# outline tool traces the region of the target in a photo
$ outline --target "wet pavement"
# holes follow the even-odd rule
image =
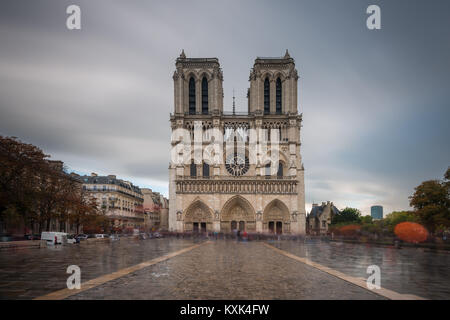
[[[192,245],[194,241],[171,238],[169,239],[134,240],[125,240],[95,244],[83,245],[52,246],[40,249],[28,249],[4,250],[0,251],[0,299],[31,299],[66,287],[66,281],[69,276],[66,272],[68,265],[78,265],[81,269],[81,278],[82,282],[137,264]]]
[[[223,299],[365,299],[383,299],[378,295],[279,254],[264,246],[264,242],[241,242],[220,240],[205,245],[161,263],[136,272],[73,296],[68,299],[196,299],[200,300]]]
[[[280,254],[264,245],[265,241],[238,242],[231,240],[217,240],[161,262],[69,297],[69,299],[383,299],[379,295]],[[174,252],[200,242],[187,239],[165,238],[167,239],[132,240],[86,245],[63,246],[38,249],[24,249],[0,252],[0,299],[30,299],[65,288],[67,278],[66,267],[73,264],[80,266],[82,282]],[[449,299],[450,254],[423,251],[418,249],[398,249],[339,243],[286,241],[274,241],[268,243],[297,256],[303,257],[352,276],[367,278],[366,267],[375,264],[381,267],[381,286],[402,293],[411,294],[434,299]]]
[[[318,240],[313,240],[300,245],[296,242],[288,241],[273,241],[269,243],[280,249],[284,250],[297,256],[307,258],[312,261],[334,269],[351,276],[367,278],[367,266],[376,265],[380,267],[381,275],[381,287],[405,294],[412,294],[429,299],[450,299],[450,252],[434,251],[418,248],[405,247],[398,249],[391,247],[383,247],[366,244],[359,244],[336,242],[322,242]]]

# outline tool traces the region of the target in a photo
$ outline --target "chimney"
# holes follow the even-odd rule
[[[91,175],[91,177],[97,177],[98,176],[97,173],[92,172]]]
[[[116,179],[116,175],[108,175],[108,178],[115,179]]]

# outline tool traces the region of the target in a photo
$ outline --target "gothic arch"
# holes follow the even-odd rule
[[[273,79],[273,76],[271,72],[267,71],[263,73],[262,72],[261,77],[262,81],[264,82],[266,78],[269,80],[269,84]]]
[[[185,76],[186,81],[189,83],[191,77],[192,78],[193,78],[195,82],[197,82],[199,78],[197,73],[193,71],[189,71]]]
[[[279,155],[278,160],[279,158],[279,162],[281,162],[285,168],[289,168],[289,166],[290,162],[288,157],[285,152],[280,149],[278,149]],[[266,154],[266,158],[259,164],[263,166],[264,166],[270,163],[271,151],[269,150]]]
[[[205,71],[201,71],[199,78],[201,80],[205,77],[207,79],[208,83],[212,80],[212,76],[209,72]]]
[[[283,72],[279,71],[277,71],[273,74],[273,78],[276,82],[277,77],[278,79],[279,77],[282,83],[285,81],[286,77],[286,76]]]
[[[184,223],[203,222],[212,223],[213,219],[213,211],[202,201],[198,199],[191,203],[187,209],[185,211]]]
[[[255,221],[256,217],[255,215],[255,211],[253,207],[248,200],[239,195],[236,195],[228,200],[224,205],[221,211],[221,221],[229,222],[234,220],[238,221],[242,220],[243,221]]]
[[[266,223],[269,221],[281,221],[285,223],[289,223],[290,219],[289,210],[287,206],[280,200],[278,199],[274,199],[267,205],[266,206],[263,212],[263,222]]]

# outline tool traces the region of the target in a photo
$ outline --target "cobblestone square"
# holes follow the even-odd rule
[[[290,241],[270,241],[202,240],[165,238],[163,239],[140,240],[132,239],[86,245],[73,245],[34,249],[4,250],[0,252],[0,299],[35,299],[66,288],[66,281],[69,276],[66,272],[68,265],[78,265],[81,269],[81,279],[82,283],[132,267],[145,262],[172,254],[169,258],[132,272],[124,272],[115,278],[80,292],[72,291],[64,298],[71,299],[286,299],[385,299],[385,297],[277,252],[272,248],[278,248],[289,254],[314,262],[356,278],[367,278],[366,270],[368,265],[377,264],[382,269],[381,287],[403,294],[411,294],[430,299],[446,299],[450,297],[449,284],[449,254],[409,248],[400,249],[341,243]],[[196,243],[201,245],[191,249]]]

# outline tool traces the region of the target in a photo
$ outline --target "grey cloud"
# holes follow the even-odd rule
[[[111,173],[167,193],[170,130],[169,115],[173,108],[172,76],[175,59],[183,47],[188,56],[214,56],[219,58],[224,74],[225,107],[230,109],[234,89],[239,110],[245,110],[249,71],[256,56],[280,56],[288,48],[299,70],[299,109],[303,112],[302,153],[305,166],[306,202],[331,200],[342,206],[360,206],[366,214],[371,203],[380,203],[390,210],[408,208],[408,197],[416,185],[427,178],[440,178],[450,161],[448,142],[450,136],[449,127],[445,120],[450,116],[448,85],[450,81],[450,23],[446,16],[450,8],[448,1],[378,1],[382,11],[382,30],[374,32],[365,27],[366,9],[371,1],[285,1],[282,5],[269,1],[64,1],[3,1],[0,8],[0,134],[17,136],[41,147],[55,158],[64,160],[71,169],[87,173],[94,171],[105,174]],[[82,30],[74,32],[65,29],[65,6],[75,3],[82,7]]]

